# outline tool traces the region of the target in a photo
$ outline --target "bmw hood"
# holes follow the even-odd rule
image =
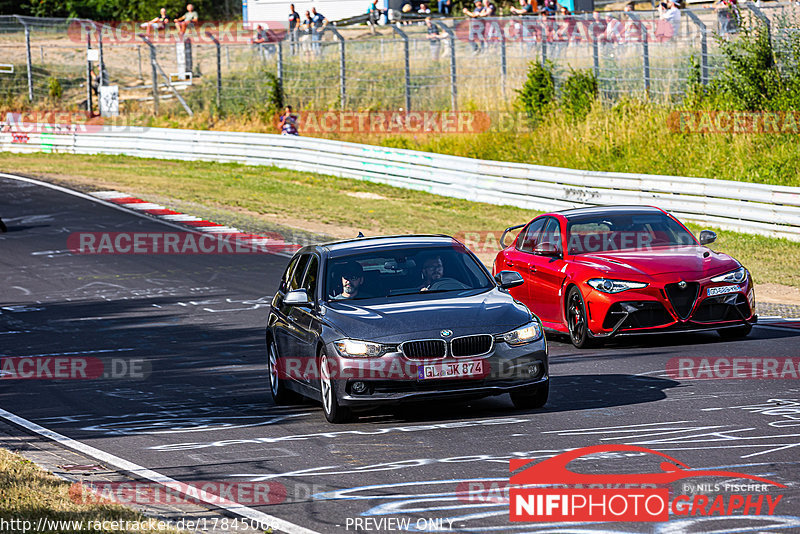
[[[579,255],[575,257],[575,262],[599,270],[609,277],[642,276],[654,276],[673,273],[680,273],[693,280],[713,276],[736,269],[739,265],[737,261],[725,254],[719,253],[702,246],[681,246],[647,250],[627,250]]]
[[[330,302],[325,307],[325,321],[348,338],[388,343],[397,343],[413,339],[440,339],[442,330],[452,330],[452,337],[479,333],[496,334],[511,330],[526,323],[531,315],[527,307],[516,301],[507,293],[495,289],[475,294],[475,291],[458,291],[428,294],[423,293],[400,297]]]

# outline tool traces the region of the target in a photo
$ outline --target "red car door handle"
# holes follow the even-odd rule
[[[514,263],[510,261],[507,261],[505,262],[508,267],[513,267],[514,265]]]
[[[537,270],[536,266],[535,265],[531,265],[530,264],[529,269],[532,272],[536,272]]]

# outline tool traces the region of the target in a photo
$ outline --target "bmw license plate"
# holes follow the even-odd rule
[[[468,378],[471,377],[481,377],[487,374],[483,371],[488,370],[488,363],[483,360],[477,360],[473,361],[462,361],[450,363],[440,363],[418,366],[418,379]]]
[[[731,293],[735,293],[740,291],[741,289],[739,285],[728,285],[730,286],[709,287],[707,290],[707,296],[713,296]]]

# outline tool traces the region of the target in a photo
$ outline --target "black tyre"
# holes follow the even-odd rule
[[[285,405],[295,403],[300,400],[299,395],[287,388],[285,377],[281,376],[278,360],[279,359],[276,345],[274,340],[269,340],[267,343],[269,380],[272,397],[276,405]]]
[[[547,402],[549,395],[549,381],[541,385],[516,392],[510,393],[511,400],[515,408],[520,409],[533,409],[543,407]]]
[[[573,286],[568,293],[566,303],[566,317],[570,340],[575,347],[581,349],[590,347],[594,344],[593,340],[590,336],[588,326],[585,303],[581,293],[577,287]]]
[[[339,405],[338,397],[334,386],[334,382],[331,376],[330,366],[326,352],[322,349],[319,355],[320,390],[321,394],[323,411],[328,422],[336,424],[350,422],[353,418],[351,411],[347,408]]]
[[[748,336],[752,329],[752,324],[746,324],[738,327],[728,328],[718,330],[718,333],[722,339],[729,340],[740,339],[744,338]]]

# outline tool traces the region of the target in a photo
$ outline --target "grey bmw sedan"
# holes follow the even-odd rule
[[[266,344],[271,394],[276,404],[288,404],[307,397],[321,402],[326,419],[334,424],[349,421],[360,412],[382,405],[409,402],[431,402],[443,398],[474,398],[509,393],[516,408],[537,408],[546,404],[549,392],[548,352],[540,320],[507,291],[523,282],[518,272],[502,271],[493,278],[480,261],[460,242],[449,236],[422,235],[363,238],[304,247],[291,258],[272,302],[266,329]]]

